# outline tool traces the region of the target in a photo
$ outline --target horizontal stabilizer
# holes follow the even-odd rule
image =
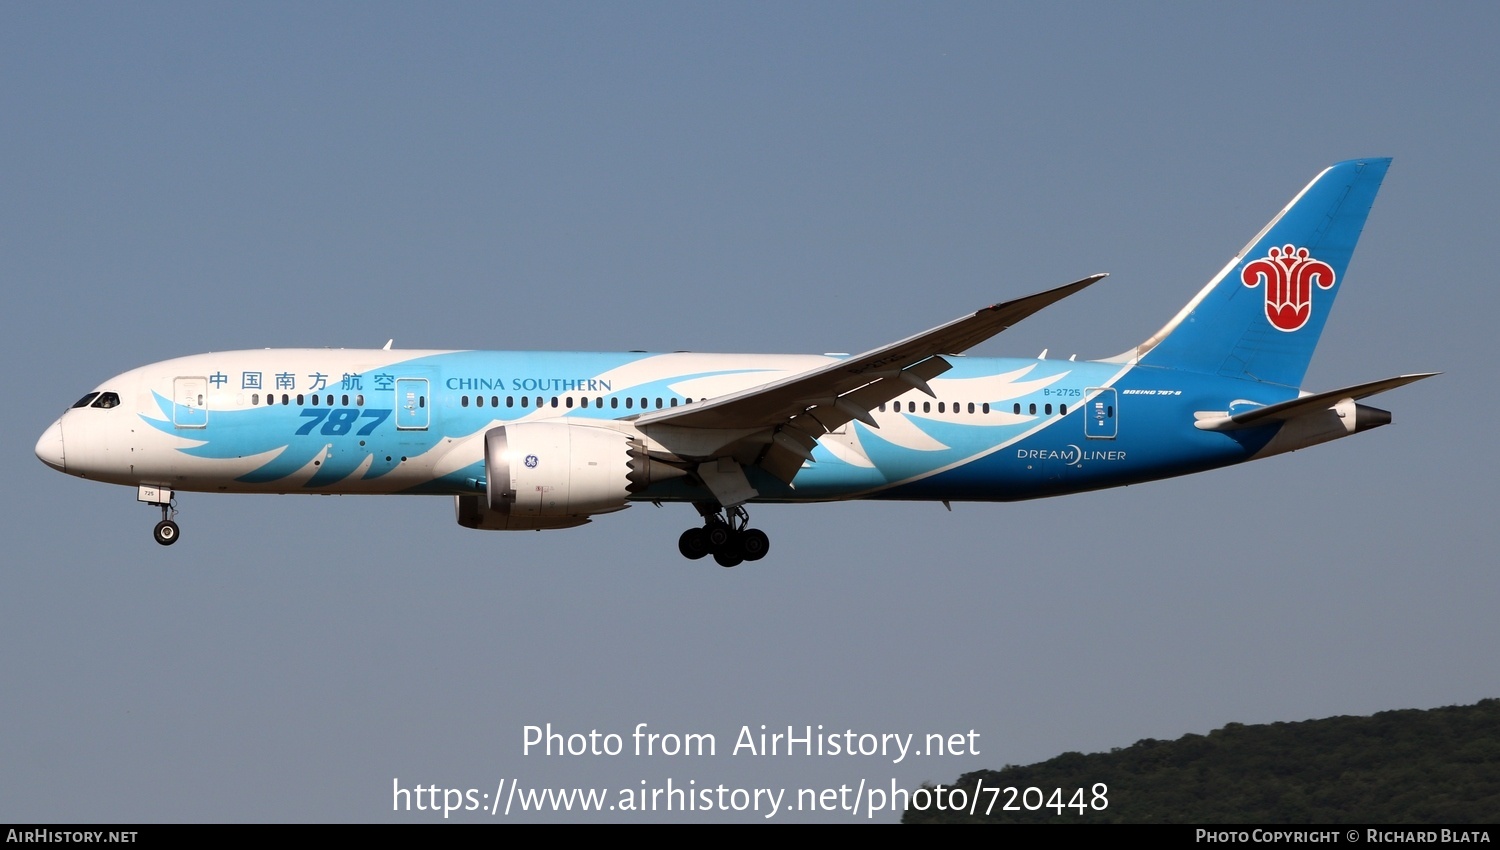
[[[1231,415],[1221,412],[1200,412],[1194,426],[1202,430],[1227,431],[1260,426],[1291,419],[1329,407],[1345,400],[1358,400],[1442,373],[1432,372],[1399,376],[1305,396]]]

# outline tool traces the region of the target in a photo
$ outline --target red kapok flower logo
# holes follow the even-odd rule
[[[1311,312],[1313,283],[1323,289],[1330,289],[1335,283],[1335,273],[1328,264],[1310,257],[1309,250],[1288,244],[1280,248],[1272,247],[1267,257],[1255,260],[1245,265],[1241,277],[1243,283],[1251,289],[1265,282],[1265,314],[1271,325],[1281,331],[1290,332],[1298,330],[1306,324]]]

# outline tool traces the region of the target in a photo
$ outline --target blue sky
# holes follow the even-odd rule
[[[461,788],[680,785],[806,787],[951,781],[962,772],[1246,724],[1471,702],[1498,694],[1492,394],[1461,389],[1490,363],[1498,296],[1488,282],[1494,223],[1498,12],[1492,4],[468,4],[8,4],[0,8],[0,341],[12,414],[3,419],[7,553],[0,588],[0,821],[442,820],[391,810],[392,782]],[[565,532],[494,534],[458,528],[446,499],[184,495],[182,542],[166,551],[149,540],[156,517],[127,491],[54,474],[32,456],[35,439],[67,404],[109,376],[152,361],[201,351],[292,346],[603,350],[860,351],[988,304],[1107,270],[1111,278],[984,345],[983,355],[1110,357],[1152,333],[1320,168],[1358,155],[1395,157],[1306,383],[1315,391],[1417,370],[1447,374],[1380,397],[1396,424],[1370,434],[1240,468],[1106,492],[1021,504],[849,504],[755,509],[774,546],[760,564],[725,571],[674,553],[689,508],[639,506]],[[911,759],[728,756],[742,725],[917,734],[977,731],[979,754]],[[715,733],[716,757],[550,757],[521,753],[525,725],[626,734],[644,721],[653,731]],[[654,814],[629,819],[758,820],[754,814]],[[777,820],[845,820],[849,815],[792,813]]]

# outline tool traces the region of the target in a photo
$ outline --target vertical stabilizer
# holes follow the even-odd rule
[[[1345,161],[1331,166],[1315,178],[1166,326],[1127,355],[1144,365],[1223,375],[1299,388],[1390,160],[1381,158]]]

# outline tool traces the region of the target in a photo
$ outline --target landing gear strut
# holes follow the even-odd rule
[[[712,504],[696,504],[705,521],[704,527],[687,529],[679,538],[679,551],[684,557],[695,560],[710,554],[720,566],[728,568],[736,566],[745,561],[758,561],[769,551],[769,537],[761,530],[748,527],[748,513],[740,506],[724,509]]]

